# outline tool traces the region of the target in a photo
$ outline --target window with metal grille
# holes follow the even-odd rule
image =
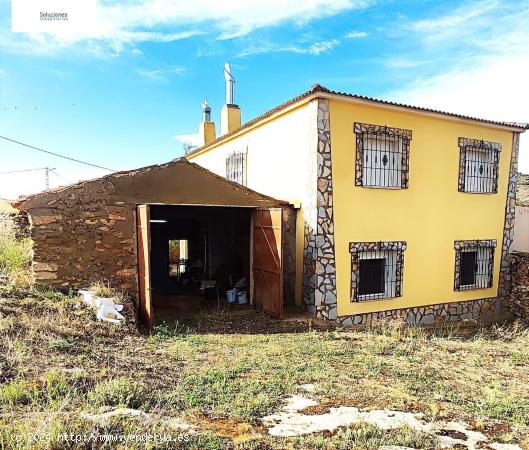
[[[237,152],[232,154],[226,158],[226,178],[227,178],[240,184],[246,186],[246,153],[242,152]]]
[[[359,295],[361,296],[385,293],[385,281],[386,279],[385,274],[386,258],[374,258],[372,259],[362,259],[359,264]]]
[[[496,246],[496,240],[472,240],[470,241],[455,241],[456,258],[455,267],[455,283],[454,281],[455,290],[466,290],[486,288],[492,287],[493,283],[494,255],[494,250]]]
[[[402,241],[394,242],[354,242],[350,243],[351,262],[351,301],[361,301],[388,298],[401,297],[402,287],[403,261],[403,253],[406,248],[406,243]]]
[[[497,193],[498,189],[498,176],[499,156],[501,149],[501,144],[487,141],[464,138],[459,138],[460,156],[459,183],[458,188],[459,192],[480,193]]]
[[[356,186],[387,188],[407,188],[409,176],[409,151],[412,132],[408,130],[369,124],[355,123],[356,143],[355,182]]]
[[[462,252],[461,257],[461,285],[464,286],[477,284],[476,283],[478,269],[477,260],[477,251],[469,250]]]

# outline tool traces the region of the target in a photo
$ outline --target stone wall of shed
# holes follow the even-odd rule
[[[37,284],[56,287],[75,288],[87,286],[91,281],[102,280],[117,288],[128,291],[135,296],[137,292],[137,270],[135,210],[138,204],[219,205],[225,206],[272,207],[286,207],[286,203],[262,195],[212,173],[193,163],[180,159],[162,165],[152,166],[114,174],[21,199],[17,205],[21,210],[28,212],[32,226],[31,234],[34,244],[34,273]]]
[[[27,238],[30,234],[30,226],[28,216],[25,212],[0,212],[0,236],[13,237],[17,239]]]
[[[135,204],[127,204],[115,195],[116,189],[110,180],[102,179],[70,189],[65,195],[51,196],[41,207],[31,210],[30,221],[32,226],[31,234],[34,244],[34,258],[33,267],[36,283],[58,287],[85,287],[89,281],[102,280],[117,288],[133,292],[136,288],[135,223]]]

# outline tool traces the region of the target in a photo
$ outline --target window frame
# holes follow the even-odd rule
[[[380,189],[407,189],[409,185],[409,161],[410,145],[412,137],[412,130],[389,127],[386,125],[377,125],[355,122],[354,126],[354,130],[356,137],[355,179],[355,185],[362,187]],[[366,144],[369,139],[376,139],[381,136],[386,140],[397,141],[401,158],[400,167],[397,171],[400,171],[400,182],[394,186],[374,185],[366,184],[364,173],[365,167],[364,168],[365,148]]]
[[[502,145],[499,143],[463,137],[459,137],[458,144],[460,151],[459,173],[458,180],[458,191],[461,192],[475,194],[498,194],[499,161]],[[492,185],[491,190],[472,190],[467,184],[469,177],[467,174],[467,152],[491,152],[494,173],[494,177],[484,177],[482,178]]]
[[[355,303],[360,302],[397,298],[402,296],[403,273],[404,263],[404,253],[408,244],[404,241],[381,241],[377,242],[349,242],[349,250],[351,254],[351,302]],[[393,261],[390,267],[394,267],[394,273],[386,273],[384,281],[385,288],[385,292],[376,294],[359,294],[360,280],[360,261],[364,259],[377,259],[391,257]],[[384,267],[388,267],[387,262]]]
[[[226,157],[226,172],[225,176],[228,180],[233,181],[243,186],[247,186],[247,150],[243,151],[235,151],[230,154]],[[236,165],[240,163],[241,165],[240,174],[240,178],[237,176],[233,176],[234,173],[240,173]]]
[[[462,291],[482,289],[487,289],[493,287],[494,279],[494,265],[495,249],[497,245],[497,241],[493,239],[488,240],[466,240],[454,241],[455,257],[454,284],[454,291]],[[478,273],[475,274],[476,279],[474,284],[461,284],[462,274],[462,254],[469,251],[477,252],[477,264],[481,262],[486,269],[486,272]],[[480,259],[479,259],[480,253],[487,256]]]

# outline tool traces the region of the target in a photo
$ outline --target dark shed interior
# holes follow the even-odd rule
[[[152,291],[155,320],[159,321],[174,315],[180,316],[194,313],[208,304],[216,304],[219,299],[225,298],[227,290],[233,287],[236,282],[249,284],[250,270],[250,244],[252,208],[238,207],[196,206],[151,205],[151,265]]]

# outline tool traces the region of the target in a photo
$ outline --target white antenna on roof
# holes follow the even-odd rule
[[[235,79],[232,75],[230,65],[229,63],[225,63],[224,68],[224,74],[226,82],[226,104],[230,105],[231,104],[235,104],[234,96],[235,92],[235,88],[234,87],[235,83]]]

